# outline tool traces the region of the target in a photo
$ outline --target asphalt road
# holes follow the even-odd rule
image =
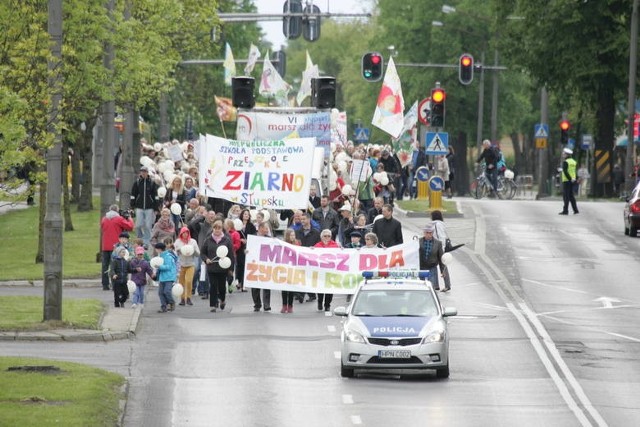
[[[640,365],[638,356],[640,315],[639,258],[640,240],[622,235],[621,203],[581,203],[579,216],[559,216],[559,202],[462,199],[463,218],[445,219],[454,244],[467,243],[456,252],[451,270],[454,290],[441,296],[445,306],[455,306],[460,314],[450,320],[451,378],[441,381],[430,375],[416,377],[372,376],[344,379],[339,375],[340,319],[315,311],[315,303],[295,304],[293,315],[280,315],[280,293],[272,293],[273,313],[253,313],[249,293],[231,295],[225,312],[211,313],[203,300],[169,314],[156,313],[157,297],[151,292],[135,339],[102,343],[2,342],[0,355],[36,356],[87,363],[124,374],[130,382],[124,420],[125,426],[387,426],[392,425],[505,426],[640,425]],[[424,218],[402,218],[406,238],[418,234]],[[103,293],[95,289],[65,289],[65,296]],[[344,297],[335,297],[334,306],[344,303]]]

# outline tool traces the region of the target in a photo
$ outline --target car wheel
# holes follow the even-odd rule
[[[449,378],[450,373],[449,369],[449,365],[446,366],[441,368],[437,368],[436,371],[436,377],[439,378]]]
[[[352,378],[354,375],[354,369],[352,368],[345,367],[342,363],[341,366],[341,376],[345,378]]]
[[[637,228],[635,227],[630,226],[629,229],[629,236],[634,237],[638,236],[637,235]]]

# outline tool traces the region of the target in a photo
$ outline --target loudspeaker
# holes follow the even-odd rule
[[[254,88],[255,84],[255,79],[251,77],[232,77],[232,103],[234,107],[250,109],[255,106]]]
[[[312,79],[311,84],[311,102],[313,107],[327,109],[334,108],[336,104],[336,79],[333,77],[320,77]]]

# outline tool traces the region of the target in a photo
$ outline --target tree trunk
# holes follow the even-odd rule
[[[40,198],[39,213],[38,240],[38,247],[35,259],[36,264],[44,262],[44,222],[46,211],[46,204],[47,198],[46,183],[41,182],[39,185]]]
[[[470,182],[467,160],[468,151],[467,148],[467,134],[464,132],[459,132],[454,141],[454,147],[456,160],[455,177],[454,183],[455,189],[455,194],[459,196],[463,196],[468,194]]]
[[[69,181],[68,177],[69,163],[69,142],[66,138],[63,139],[62,154],[62,188],[63,206],[62,204],[64,223],[64,231],[72,231],[74,230],[71,217]]]
[[[516,173],[521,173],[525,170],[521,167],[522,161],[522,150],[520,145],[519,136],[518,132],[511,132],[510,136],[514,153],[514,164],[512,167]]]
[[[93,188],[93,177],[92,168],[93,154],[92,150],[93,130],[97,121],[97,117],[93,117],[85,122],[86,126],[86,130],[80,133],[76,148],[76,155],[79,159],[82,165],[82,170],[80,174],[80,193],[78,201],[78,212],[85,212],[93,210],[92,192]]]
[[[77,150],[74,150],[70,160],[71,162],[71,203],[78,203],[80,196],[80,180],[82,172],[81,169],[79,156]]]

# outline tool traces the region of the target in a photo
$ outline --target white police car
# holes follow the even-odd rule
[[[389,271],[387,272],[363,272],[365,280],[356,291],[351,303],[348,307],[335,307],[334,315],[346,317],[341,335],[341,376],[353,378],[355,370],[365,370],[388,373],[417,373],[435,369],[437,378],[449,378],[449,341],[446,317],[457,315],[456,308],[443,308],[428,279],[429,271]]]

